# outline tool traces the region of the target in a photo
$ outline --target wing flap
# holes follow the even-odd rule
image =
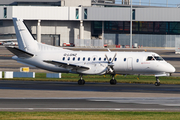
[[[89,70],[90,68],[86,66],[79,65],[66,63],[52,60],[45,60],[42,62],[44,62],[58,66],[64,68],[72,70]]]
[[[6,47],[8,50],[20,58],[29,58],[34,56],[34,55],[25,51],[18,49],[19,48],[8,46],[10,47]]]

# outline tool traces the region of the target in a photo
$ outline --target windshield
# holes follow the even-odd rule
[[[163,61],[163,58],[159,56],[155,56],[154,58],[158,61]]]
[[[163,61],[163,58],[159,56],[148,56],[147,59],[147,61],[156,61],[154,60],[159,61]]]

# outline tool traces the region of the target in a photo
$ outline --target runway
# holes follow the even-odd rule
[[[96,111],[117,111],[115,110],[124,111],[180,111],[180,85],[161,85],[159,88],[151,84],[147,85],[148,84],[122,84],[118,83],[117,85],[110,85],[107,83],[88,83],[83,86],[80,86],[76,83],[70,82],[72,83],[64,82],[46,82],[42,81],[38,82],[34,81],[6,81],[0,80],[0,111],[70,111],[68,110],[74,111],[78,110],[79,111],[83,110]]]
[[[0,111],[68,111],[66,110],[79,111],[85,110],[92,111],[141,111],[180,111],[180,98],[129,98],[46,98],[42,99],[38,98],[39,99],[33,98],[35,99],[22,98],[24,99],[0,99]]]

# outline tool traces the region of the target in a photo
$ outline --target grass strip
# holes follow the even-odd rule
[[[79,79],[80,78],[78,74],[72,74],[62,73],[62,78],[58,79],[54,78],[46,78],[46,73],[36,73],[36,78],[20,78],[6,79],[2,78],[1,80],[14,80],[31,81],[54,81],[71,82],[77,82]],[[118,83],[131,83],[148,84],[154,84],[155,82],[156,81],[154,76],[140,76],[140,77],[138,80],[137,77],[139,76],[135,75],[130,75],[126,76],[120,75],[116,75],[115,79],[116,79]],[[110,79],[111,79],[110,75],[105,75],[107,76],[101,75],[84,75],[83,78],[86,82],[90,82],[105,83],[109,83]],[[180,84],[180,77],[174,77],[170,76],[172,77],[160,77],[161,84]]]
[[[74,111],[76,112],[70,111],[72,112],[0,112],[0,119],[5,120],[12,120],[10,119],[17,120],[30,120],[34,119],[41,120],[53,119],[70,120],[146,120],[144,119],[153,120],[179,120],[180,118],[180,113],[178,112],[126,112],[108,111],[101,111],[103,112],[95,111]]]

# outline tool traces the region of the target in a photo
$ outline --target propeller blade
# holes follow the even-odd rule
[[[116,57],[117,53],[116,52],[111,62],[112,64],[113,62]]]
[[[110,62],[106,54],[105,55],[105,56],[108,61],[109,64]]]

